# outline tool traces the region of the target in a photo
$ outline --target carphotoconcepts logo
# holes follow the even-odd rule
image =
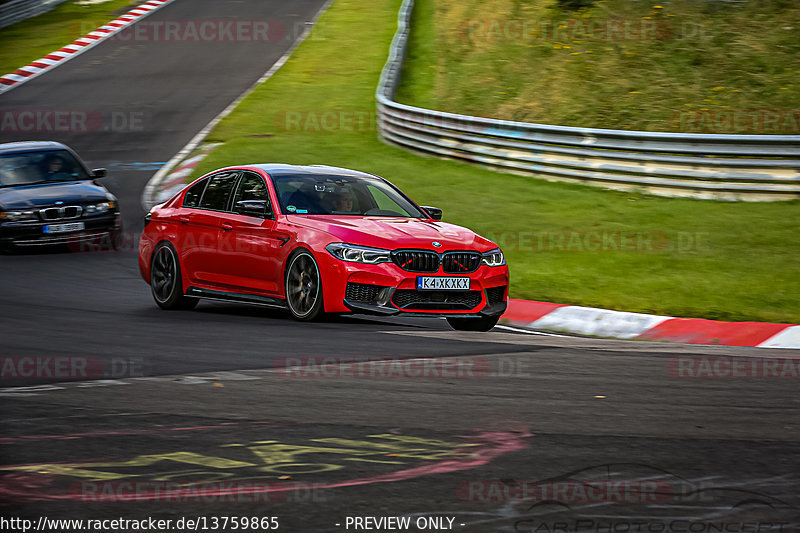
[[[688,133],[741,134],[745,133],[760,134],[795,135],[800,134],[800,109],[776,110],[737,110],[725,109],[721,110],[702,109],[698,110],[683,110],[672,114],[669,123],[672,130]]]
[[[666,368],[668,375],[675,378],[726,379],[788,379],[800,377],[800,357],[772,358],[755,358],[720,356],[687,356],[672,357],[667,361]]]
[[[141,111],[133,111],[117,110],[113,111],[83,110],[22,109],[21,109],[8,109],[0,111],[0,133],[79,133],[104,132],[140,132],[145,130],[145,114]]]
[[[284,483],[270,481],[254,480],[215,481],[192,483],[172,481],[121,480],[102,482],[84,482],[76,483],[71,486],[70,493],[76,500],[87,502],[158,502],[195,504],[200,503],[253,503],[260,504],[267,503],[290,502],[296,503],[307,502],[315,503],[327,501],[325,491],[315,484],[290,482]]]
[[[653,253],[676,252],[682,253],[703,252],[708,250],[709,232],[672,232],[641,230],[614,230],[590,229],[588,230],[547,230],[484,232],[485,236],[497,244],[506,252],[517,251],[540,252],[620,252]]]
[[[457,496],[461,501],[483,503],[527,502],[531,503],[542,502],[555,502],[564,504],[623,503],[661,503],[669,501],[673,496],[673,486],[670,482],[655,480],[575,480],[553,481],[529,480],[498,480],[472,480],[460,482],[457,487]]]
[[[789,523],[774,521],[769,522],[753,521],[676,519],[667,520],[634,518],[577,519],[569,518],[558,521],[542,520],[535,518],[526,518],[515,521],[514,530],[518,533],[566,532],[577,533],[581,532],[592,533],[763,533],[767,532],[780,533],[796,533],[795,529],[788,529]]]
[[[509,19],[471,19],[464,22],[459,33],[462,40],[484,42],[516,41],[529,42],[593,42],[655,41],[671,39],[675,33],[672,23],[668,20],[646,19],[642,18],[632,19],[615,18],[611,19],[591,18],[593,19],[537,20]]]
[[[67,379],[84,379],[142,377],[146,374],[145,361],[143,357],[114,357],[106,360],[92,356],[2,356],[0,360],[0,379],[50,379],[54,378]]]

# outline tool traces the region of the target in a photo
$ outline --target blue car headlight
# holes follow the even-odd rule
[[[391,262],[391,255],[389,250],[368,247],[343,243],[332,243],[326,246],[326,250],[335,257],[343,261],[372,264],[387,262]]]
[[[498,248],[495,249],[482,254],[482,264],[492,267],[496,267],[505,265],[506,263],[503,252]]]
[[[96,214],[101,214],[113,210],[116,206],[116,202],[112,201],[107,201],[105,202],[101,202],[85,206],[85,212],[87,215]]]

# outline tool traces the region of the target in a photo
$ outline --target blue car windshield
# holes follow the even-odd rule
[[[280,202],[281,210],[284,214],[354,216],[376,216],[418,218],[428,218],[418,208],[401,193],[382,179],[363,176],[341,175],[299,174],[273,176],[272,180]]]
[[[78,181],[91,179],[84,168],[68,150],[44,150],[36,151],[0,154],[0,186],[4,187],[51,182]]]

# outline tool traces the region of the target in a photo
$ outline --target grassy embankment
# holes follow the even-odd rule
[[[607,0],[579,10],[557,10],[555,0],[493,0],[441,0],[416,3],[411,52],[398,99],[436,109],[521,121],[600,128],[717,133],[800,134],[800,3],[793,0],[768,0],[739,3],[672,0],[668,3]]]

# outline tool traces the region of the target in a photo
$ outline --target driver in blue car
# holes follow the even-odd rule
[[[69,180],[73,177],[65,168],[64,160],[58,156],[53,156],[46,161],[46,168],[45,179],[49,181],[56,181]]]

